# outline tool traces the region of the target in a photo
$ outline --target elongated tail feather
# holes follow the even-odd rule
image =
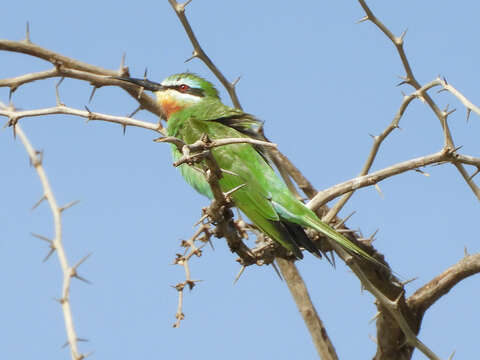
[[[370,255],[343,235],[337,231],[327,224],[323,222],[317,218],[310,217],[306,217],[306,222],[308,225],[310,227],[325,235],[336,242],[340,245],[347,251],[352,254],[358,256],[374,263],[383,267],[385,267],[385,265]]]

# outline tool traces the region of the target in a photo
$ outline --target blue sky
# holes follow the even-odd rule
[[[191,263],[192,277],[204,280],[184,298],[186,318],[179,329],[172,329],[178,296],[171,286],[184,279],[183,268],[171,265],[182,239],[189,238],[206,200],[189,188],[172,166],[168,146],[150,141],[157,135],[141,129],[127,129],[126,137],[119,126],[63,116],[23,119],[22,126],[36,148],[44,150],[44,164],[60,204],[79,199],[81,203],[64,214],[64,244],[72,264],[91,251],[93,255],[79,270],[93,285],[74,282],[70,295],[78,335],[91,341],[79,345],[83,352],[95,351],[95,358],[217,358],[316,359],[316,352],[286,287],[269,267],[249,267],[237,285],[231,285],[239,267],[223,240],[215,240],[215,251],[208,249]],[[229,79],[241,76],[238,93],[244,109],[265,121],[266,132],[320,190],[353,177],[360,171],[372,144],[370,134],[379,134],[394,116],[408,87],[395,87],[404,71],[391,43],[370,23],[355,24],[364,14],[356,1],[329,2],[303,1],[300,6],[289,2],[203,2],[196,0],[188,8],[188,16],[205,50]],[[45,203],[32,213],[30,209],[42,194],[40,183],[19,142],[8,129],[0,132],[1,173],[0,178],[0,275],[4,293],[0,300],[0,358],[69,358],[68,350],[59,349],[66,340],[60,306],[53,299],[61,294],[61,276],[56,257],[42,264],[47,247],[29,233],[53,235],[52,217]],[[188,70],[215,80],[197,59],[185,64],[192,48],[168,1],[138,1],[129,7],[108,1],[28,3],[8,2],[0,28],[0,38],[22,40],[26,21],[30,22],[32,41],[49,49],[95,65],[117,69],[124,51],[132,76],[141,76],[147,66],[150,79],[158,81],[173,73]],[[381,182],[383,198],[371,187],[357,192],[341,214],[358,211],[348,224],[368,235],[380,228],[375,245],[404,279],[419,277],[406,287],[409,294],[461,258],[466,247],[471,254],[480,251],[475,229],[479,204],[452,165],[426,168],[429,177],[413,172]],[[480,53],[476,43],[480,5],[474,2],[405,1],[367,2],[396,35],[408,28],[405,47],[418,81],[424,83],[442,75],[475,103],[479,104],[478,69]],[[361,291],[359,282],[342,263],[335,268],[308,255],[298,266],[341,359],[371,358],[375,351],[376,326],[368,321],[376,314],[372,295]],[[478,292],[478,280],[474,276],[458,285],[426,314],[419,337],[444,359],[455,350],[457,359],[474,358],[480,316],[474,298]],[[373,169],[438,151],[442,145],[441,125],[424,104],[416,101],[409,107],[398,129],[386,140]],[[449,93],[432,94],[442,108],[447,104],[459,108],[450,121],[455,140],[465,154],[480,156],[478,141],[480,121],[476,115],[465,121],[465,110]],[[26,109],[54,106],[56,80],[47,80],[21,87],[12,97],[16,107]],[[119,89],[100,88],[89,107],[95,111],[125,116],[136,108],[135,102]],[[26,56],[1,52],[0,57],[0,79],[51,68],[49,64]],[[63,103],[79,109],[88,103],[91,88],[83,82],[66,79],[60,88]],[[0,101],[8,103],[8,90],[0,87]],[[156,121],[152,115],[142,111],[135,118]],[[416,351],[414,359],[425,358]],[[225,103],[230,101],[221,88]]]

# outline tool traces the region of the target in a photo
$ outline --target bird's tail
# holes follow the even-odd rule
[[[308,225],[308,226],[325,235],[329,238],[333,240],[341,246],[348,252],[354,255],[365,259],[383,267],[387,266],[374,258],[365,251],[327,224],[321,221],[320,219],[309,216],[305,219]]]

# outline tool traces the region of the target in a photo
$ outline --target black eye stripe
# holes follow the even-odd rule
[[[177,91],[181,93],[185,93],[200,97],[205,97],[203,89],[199,88],[193,88],[189,87],[188,90],[181,91],[180,88],[181,85],[171,85],[167,86],[163,86],[168,89],[172,89]]]

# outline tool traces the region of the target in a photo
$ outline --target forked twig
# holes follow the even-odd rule
[[[395,36],[373,13],[364,0],[358,0],[366,15],[361,21],[370,21],[378,28],[382,31],[393,44],[397,50],[406,74],[401,84],[408,84],[415,88],[418,92],[422,87],[415,77],[407,57],[403,46],[404,42],[405,32],[399,37]],[[455,149],[455,147],[451,132],[449,128],[447,120],[449,113],[440,109],[428,93],[424,92],[423,98],[440,122],[443,131],[444,139],[444,147],[452,149]],[[471,178],[461,163],[454,163],[454,165],[460,173],[476,197],[480,200],[480,189]],[[467,112],[473,109],[467,105]],[[451,92],[458,97],[453,88]],[[465,99],[459,98],[463,103]]]

